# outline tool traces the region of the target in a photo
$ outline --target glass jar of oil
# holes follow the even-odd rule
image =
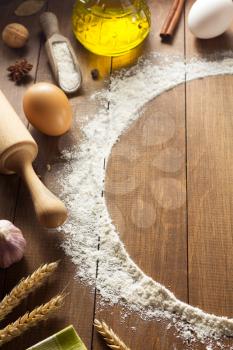
[[[125,53],[140,44],[146,37],[150,30],[150,12],[145,0],[77,0],[74,7],[72,20],[73,24],[73,30],[78,40],[89,50],[99,55],[112,56],[117,56]]]

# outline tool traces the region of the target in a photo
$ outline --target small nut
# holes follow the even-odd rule
[[[18,23],[10,23],[12,24],[8,24],[3,30],[2,35],[2,39],[4,43],[8,46],[12,48],[21,48],[25,45],[28,40],[29,36],[29,33],[26,27]]]

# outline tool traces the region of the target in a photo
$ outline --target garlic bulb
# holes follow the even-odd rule
[[[0,220],[0,268],[6,268],[10,266],[16,262],[22,259],[26,246],[26,241],[23,236],[21,230],[14,226],[10,221],[6,220]]]

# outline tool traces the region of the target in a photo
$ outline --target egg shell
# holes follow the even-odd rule
[[[188,19],[188,24],[189,28],[194,35],[198,38],[203,39],[208,39],[213,38],[222,34],[229,28],[233,19],[233,0],[197,0],[192,7],[189,14]]]
[[[70,129],[72,121],[72,111],[71,106],[67,97],[61,89],[54,85],[49,83],[42,82],[32,85],[26,92],[23,99],[23,106],[24,112],[29,122],[37,129],[43,133],[47,135],[54,136],[59,136],[65,133]]]

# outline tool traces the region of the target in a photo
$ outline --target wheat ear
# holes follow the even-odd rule
[[[10,324],[0,331],[0,346],[23,334],[26,331],[32,327],[36,326],[40,322],[46,320],[57,310],[62,307],[65,295],[58,295],[50,300],[49,302],[36,308],[32,311],[27,313],[14,322]]]
[[[111,328],[109,328],[105,322],[101,322],[95,318],[94,325],[97,330],[99,334],[100,333],[106,343],[108,347],[114,350],[130,350],[124,343],[114,332]]]
[[[17,286],[13,288],[13,290],[7,295],[4,298],[0,303],[0,321],[6,317],[16,306],[32,292],[43,284],[48,277],[54,272],[58,265],[58,262],[52,262],[54,263],[46,264],[40,267],[31,275],[26,278],[21,280]]]

